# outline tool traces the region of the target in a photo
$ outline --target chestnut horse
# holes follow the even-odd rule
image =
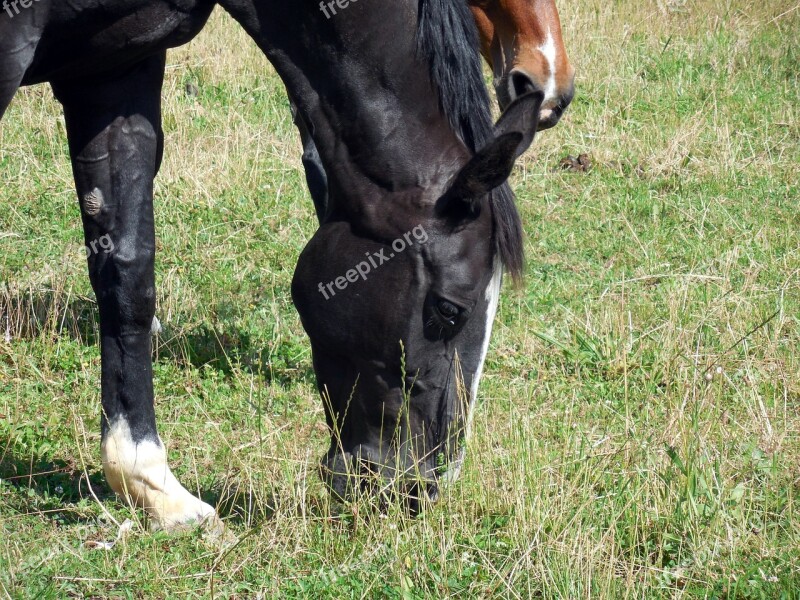
[[[528,91],[541,90],[546,95],[539,116],[539,131],[555,126],[574,96],[574,70],[568,59],[563,40],[559,15],[554,0],[469,0],[469,4],[479,30],[482,54],[492,68],[494,76],[494,86],[501,109],[505,109],[517,97]]]
[[[568,59],[563,40],[559,15],[554,0],[469,0],[468,4],[475,20],[479,32],[481,52],[493,71],[495,92],[501,109],[505,110],[512,101],[527,92],[540,91],[544,92],[544,101],[540,110],[538,131],[556,126],[574,96],[574,70]],[[303,148],[302,160],[308,185],[319,220],[322,222],[327,211],[328,197],[327,177],[312,138],[312,132],[298,117],[294,106],[295,122],[300,132]]]

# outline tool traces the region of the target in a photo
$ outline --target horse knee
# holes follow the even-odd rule
[[[155,250],[150,244],[144,243],[137,244],[135,240],[129,242],[123,239],[117,243],[115,249],[104,256],[95,257],[94,265],[90,263],[93,285],[103,314],[113,320],[124,333],[151,334],[156,307],[156,295],[154,273]]]

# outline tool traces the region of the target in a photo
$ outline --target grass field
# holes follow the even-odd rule
[[[171,53],[164,92],[167,155],[157,186],[159,316],[165,328],[157,341],[155,379],[161,434],[180,480],[219,507],[238,543],[221,547],[195,531],[173,536],[145,532],[142,514],[125,508],[104,484],[99,457],[99,357],[95,308],[78,245],[82,240],[60,109],[46,86],[22,90],[0,126],[0,584],[0,597],[220,598],[800,598],[800,81],[800,11],[795,0],[663,0],[652,2],[561,2],[566,42],[578,71],[576,100],[561,125],[541,135],[512,178],[527,232],[527,271],[523,286],[504,290],[465,469],[437,506],[415,520],[335,512],[315,470],[328,439],[306,339],[290,300],[289,285],[296,258],[316,225],[299,162],[299,146],[280,81],[255,48],[227,17],[218,13],[195,43]],[[86,541],[113,540],[125,518],[134,520],[134,530],[110,550],[90,549]],[[587,153],[594,165],[587,173],[562,170],[562,157]]]

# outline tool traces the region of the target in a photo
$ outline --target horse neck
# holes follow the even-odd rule
[[[441,113],[437,92],[432,85],[428,65],[417,53],[416,40],[417,4],[416,0],[398,0],[391,11],[379,2],[354,4],[328,19],[312,4],[279,0],[254,4],[254,0],[223,0],[222,4],[244,27],[264,51],[283,79],[289,93],[309,127],[329,177],[331,200],[334,209],[364,215],[391,195],[395,201],[404,199],[411,204],[429,203],[435,200],[450,178],[469,157],[469,152]]]

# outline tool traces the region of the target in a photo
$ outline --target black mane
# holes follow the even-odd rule
[[[432,81],[439,91],[440,108],[456,132],[471,151],[475,152],[491,139],[493,132],[489,96],[482,76],[482,66],[478,49],[479,43],[476,26],[466,2],[462,0],[419,0],[418,50],[429,62]],[[492,193],[491,204],[494,220],[496,244],[504,267],[516,281],[521,277],[524,263],[523,229],[511,189],[506,183]]]

